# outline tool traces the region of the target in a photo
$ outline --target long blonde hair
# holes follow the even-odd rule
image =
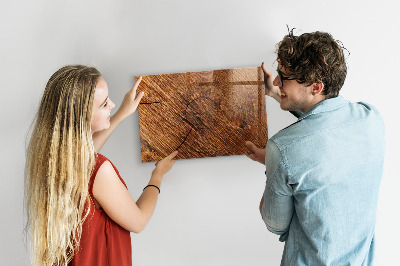
[[[27,149],[25,175],[25,203],[27,215],[26,231],[30,233],[30,239],[33,265],[67,265],[74,255],[74,251],[78,248],[82,231],[82,225],[89,212],[89,204],[85,204],[89,198],[88,191],[88,184],[95,161],[95,152],[93,146],[90,127],[91,122],[94,93],[100,74],[95,68],[77,65],[63,67],[53,74],[47,84],[33,125],[33,129]]]

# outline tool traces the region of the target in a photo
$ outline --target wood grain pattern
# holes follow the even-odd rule
[[[145,93],[138,108],[139,116],[142,161],[158,161],[176,150],[180,151],[176,159],[220,156],[249,153],[243,143],[248,140],[253,142],[259,147],[265,147],[268,138],[267,129],[267,121],[265,105],[265,94],[262,71],[260,67],[168,74],[152,75],[143,76],[137,92],[144,91]]]

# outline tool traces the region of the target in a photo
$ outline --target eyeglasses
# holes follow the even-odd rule
[[[283,76],[282,72],[279,70],[277,70],[280,80],[282,86],[283,88],[283,81],[286,80],[295,80],[298,78],[294,77],[287,77]]]

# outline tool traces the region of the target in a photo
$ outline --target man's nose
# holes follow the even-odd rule
[[[280,87],[281,86],[281,82],[278,74],[273,81],[273,85],[276,86]]]

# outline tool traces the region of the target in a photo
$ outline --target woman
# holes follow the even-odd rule
[[[35,121],[27,152],[25,187],[27,214],[27,229],[30,231],[33,265],[132,265],[130,232],[140,233],[148,222],[155,208],[163,175],[170,170],[174,162],[173,158],[178,154],[177,150],[157,163],[149,182],[136,202],[131,197],[115,166],[105,157],[98,153],[104,144],[120,122],[135,111],[143,95],[141,92],[136,98],[136,90],[142,78],[138,79],[133,87],[126,95],[118,111],[110,119],[110,112],[115,106],[108,96],[107,84],[95,68],[77,65],[62,67],[52,75],[46,86]]]

